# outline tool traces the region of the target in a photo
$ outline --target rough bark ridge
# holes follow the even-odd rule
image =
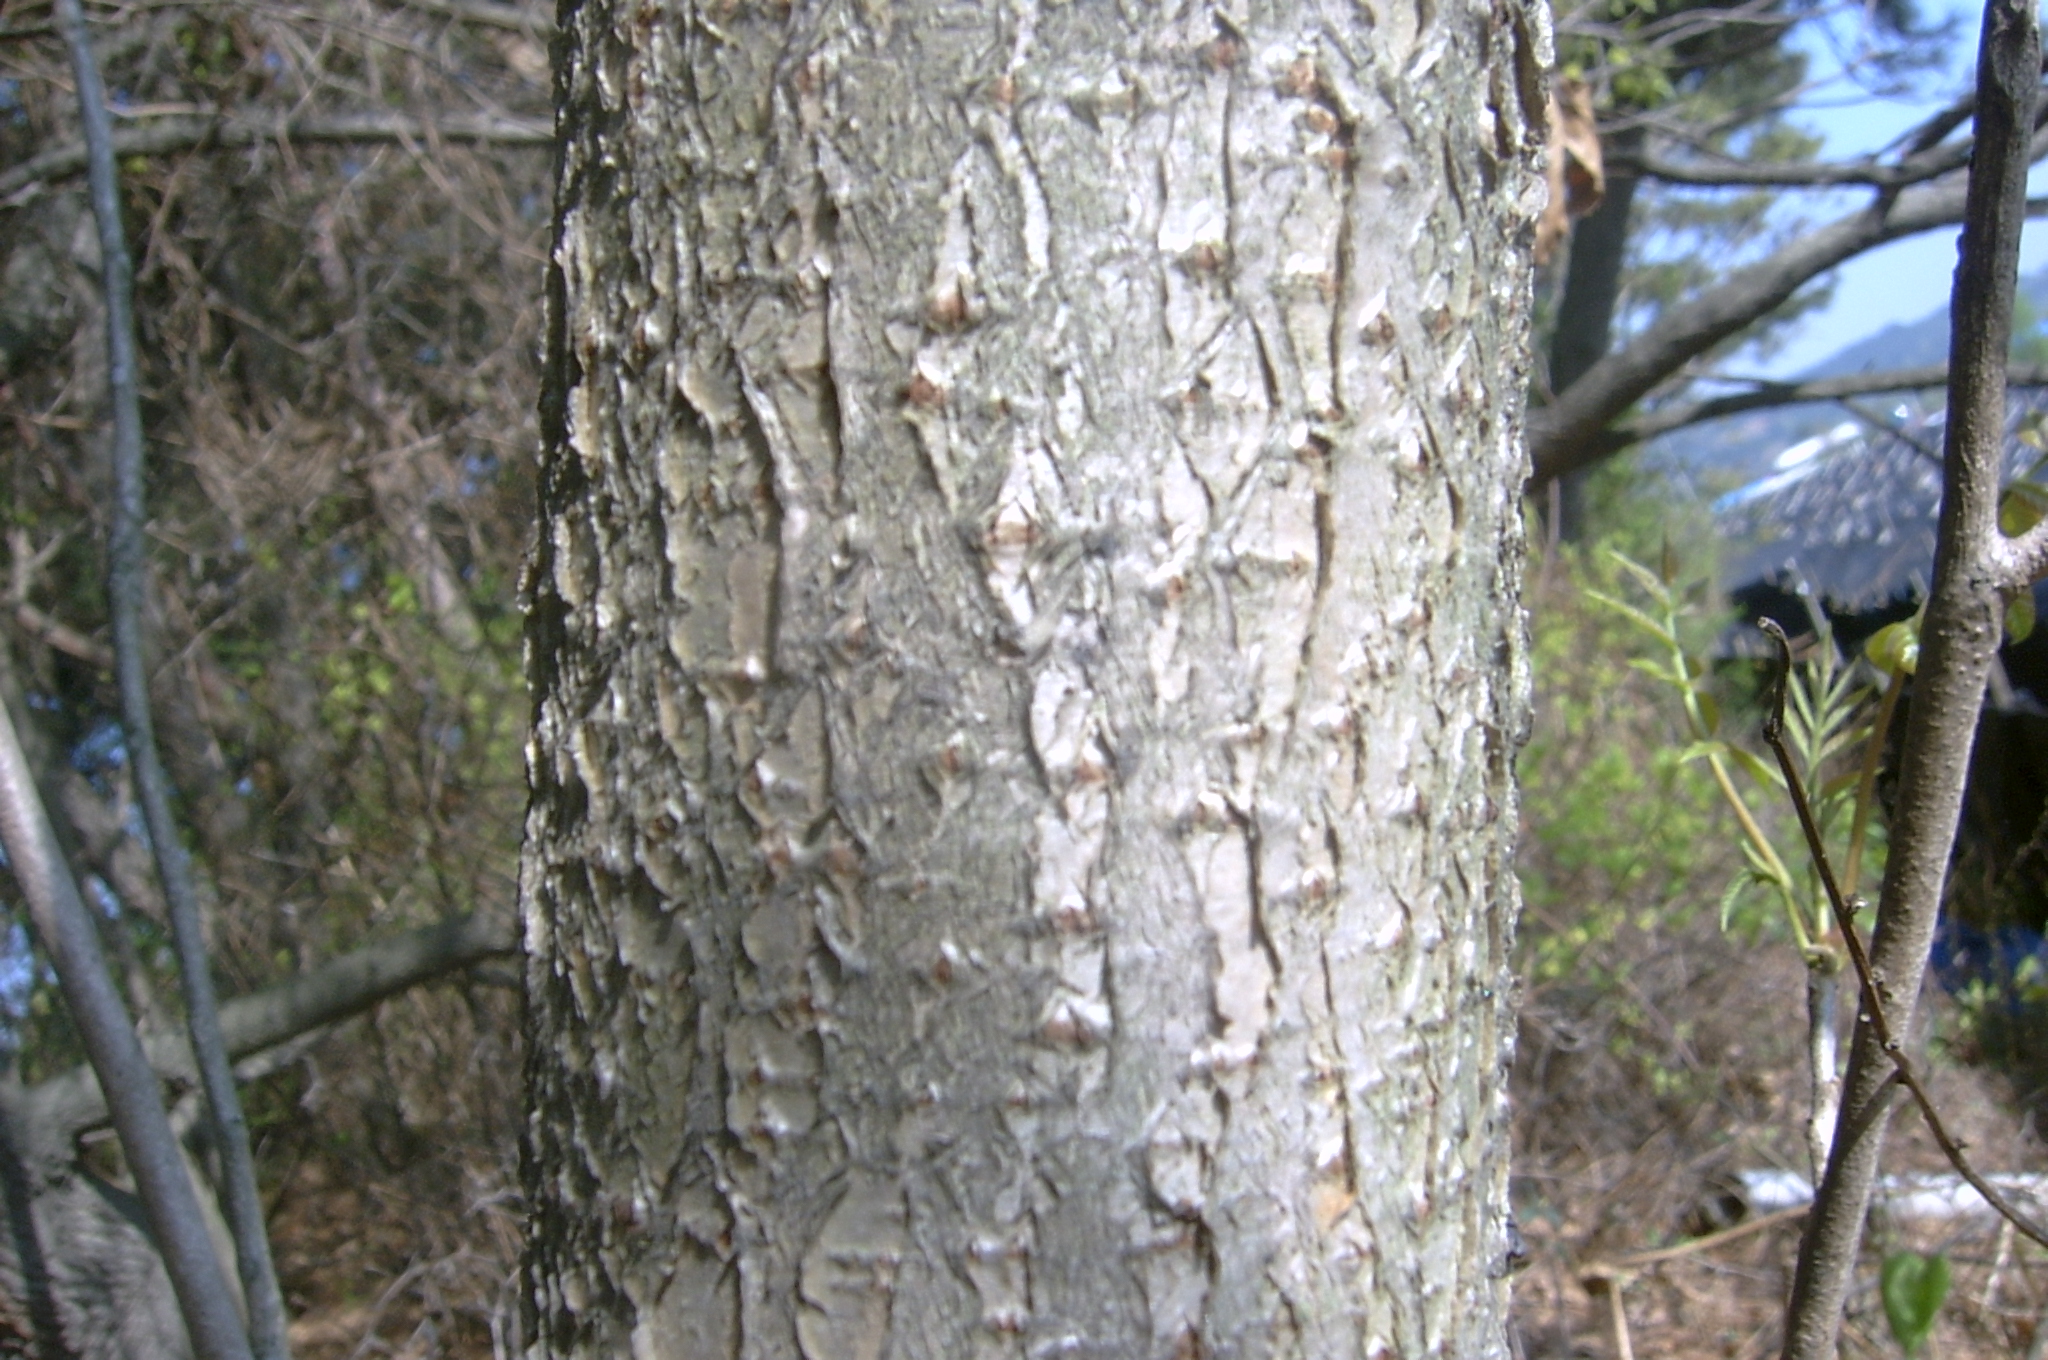
[[[564,10],[557,96],[563,142],[543,423],[542,538],[529,583],[536,726],[523,898],[529,957],[532,1353],[565,1356],[1501,1356],[1513,756],[1527,708],[1518,588],[1528,276],[1548,38],[1541,7],[1516,4],[1135,6],[942,3],[589,4]]]

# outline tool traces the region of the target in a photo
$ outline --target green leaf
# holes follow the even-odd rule
[[[2005,612],[2005,629],[2009,642],[2016,643],[2024,641],[2032,632],[2036,623],[2036,611],[2032,590],[2020,590],[2007,605]]]
[[[1622,601],[1595,591],[1588,590],[1585,595],[1591,601],[1618,612],[1661,641],[1670,644],[1673,640],[1673,636],[1667,627],[1643,611]]]
[[[1864,644],[1865,655],[1872,665],[1888,676],[1903,673],[1909,675],[1916,673],[1919,650],[1919,620],[1917,616],[1891,624],[1879,630]]]
[[[1778,888],[1784,886],[1777,873],[1759,849],[1746,838],[1739,845],[1751,868],[1750,872],[1757,884]]]
[[[1746,871],[1733,876],[1721,896],[1718,915],[1719,927],[1724,933],[1728,930],[1736,907],[1745,892],[1754,882],[1753,876]]]
[[[1662,683],[1681,689],[1685,687],[1686,681],[1669,667],[1655,660],[1647,658],[1630,658],[1626,663],[1629,667],[1653,678]]]
[[[1734,918],[1736,909],[1748,891],[1753,888],[1776,888],[1776,879],[1754,868],[1735,873],[1722,895],[1719,904],[1719,927],[1725,932]]]
[[[1711,736],[1717,732],[1720,725],[1721,715],[1718,703],[1712,694],[1702,690],[1696,696],[1705,735]]]
[[[1915,1353],[1926,1339],[1950,1285],[1950,1266],[1944,1254],[1925,1256],[1911,1252],[1899,1252],[1886,1257],[1881,1270],[1881,1291],[1885,1312],[1894,1337],[1908,1355]]]
[[[2010,536],[2020,536],[2048,515],[2048,489],[2034,483],[2022,481],[2008,486],[2001,497],[1999,507],[1999,523],[2001,531]]]
[[[1783,791],[1785,787],[1782,772],[1774,761],[1768,761],[1747,748],[1730,745],[1727,753],[1759,784],[1768,789]]]
[[[1671,597],[1668,587],[1652,570],[1614,549],[1607,549],[1607,555],[1611,561],[1629,574],[1652,600],[1663,606],[1669,607]]]

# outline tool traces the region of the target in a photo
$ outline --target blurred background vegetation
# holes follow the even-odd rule
[[[115,110],[125,215],[134,254],[151,476],[154,665],[159,734],[207,893],[217,975],[225,995],[246,993],[396,929],[473,912],[513,912],[528,708],[520,668],[517,576],[530,533],[540,277],[550,203],[548,16],[500,5],[363,3],[138,4],[89,7]],[[36,742],[47,789],[145,1028],[180,1028],[162,910],[139,839],[101,627],[108,440],[96,243],[80,177],[60,159],[77,137],[73,83],[44,6],[0,9],[0,521],[5,530],[0,689]],[[503,1353],[512,1314],[519,1072],[516,976],[509,967],[414,991],[280,1058],[245,1092],[299,1355]],[[0,957],[0,998],[17,1078],[31,1084],[80,1058],[61,1003],[19,923]]]
[[[1521,1029],[1514,1076],[1517,1209],[1533,1263],[1516,1288],[1527,1356],[1619,1355],[1621,1341],[1608,1289],[1621,1290],[1634,1353],[1678,1357],[1774,1355],[1799,1223],[1754,1196],[1758,1176],[1809,1177],[1806,967],[1783,910],[1755,886],[1740,827],[1710,774],[1672,684],[1631,663],[1654,658],[1643,630],[1593,596],[1637,598],[1616,556],[1678,565],[1676,594],[1690,605],[1681,636],[1706,664],[1705,687],[1718,697],[1722,736],[1758,751],[1764,669],[1731,645],[1744,625],[1714,585],[1722,543],[1709,507],[1687,485],[1609,465],[1591,478],[1586,540],[1550,546],[1531,562],[1528,597],[1535,664],[1536,722],[1523,758]],[[1867,1247],[1870,1266],[1845,1328],[1845,1355],[1898,1356],[1877,1289],[1879,1262],[1904,1248],[1942,1254],[1957,1276],[1932,1343],[1940,1356],[2035,1356],[2048,1341],[2048,1259],[1989,1218],[1924,1219],[1880,1215]],[[1995,1037],[2040,1022],[2041,1010],[1981,976],[1953,997],[1931,991],[1927,1043],[1943,1117],[1961,1129],[1980,1168],[2041,1170],[2038,1077]],[[1943,1176],[1949,1167],[1915,1115],[1898,1119],[1886,1169]],[[1789,801],[1752,797],[1758,820],[1796,871],[1806,867]],[[1867,685],[1853,713],[1867,724],[1883,679],[1859,661]],[[1736,1227],[1728,1246],[1696,1252],[1683,1245]],[[1860,747],[1832,758],[1831,774],[1853,774]],[[1866,893],[1882,871],[1881,843],[1863,870]]]

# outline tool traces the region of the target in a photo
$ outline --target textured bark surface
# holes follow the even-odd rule
[[[570,1356],[1491,1356],[1503,1354],[1507,954],[1514,907],[1512,763],[1527,703],[1518,599],[1529,246],[1549,38],[1539,6],[1294,4],[1164,7],[863,1],[837,4],[587,5],[565,11],[557,90],[564,144],[553,264],[540,545],[529,586],[536,727],[523,897],[530,962],[529,1282],[533,1354]]]

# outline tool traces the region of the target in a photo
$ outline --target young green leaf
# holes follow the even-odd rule
[[[2017,536],[2024,533],[2048,514],[2048,489],[2024,480],[2008,486],[2001,496],[1999,506],[1999,527],[2007,536]]]
[[[1663,643],[1670,645],[1675,639],[1667,627],[1643,611],[1625,602],[1597,591],[1586,590],[1585,597],[1596,603],[1619,613]]]
[[[1683,689],[1686,682],[1669,666],[1651,658],[1630,658],[1627,663],[1630,668],[1647,675],[1662,683]]]
[[[2007,605],[2005,612],[2005,630],[2009,641],[2015,643],[2023,642],[2032,632],[2036,623],[2036,611],[2032,589],[2018,591]]]
[[[1919,620],[1917,616],[1894,623],[1880,629],[1865,642],[1864,652],[1871,664],[1888,676],[1902,673],[1910,675],[1916,672],[1919,652]]]
[[[1669,609],[1672,602],[1671,590],[1654,571],[1617,551],[1608,548],[1607,555],[1611,561],[1628,573],[1659,607]]]
[[[1895,1338],[1908,1355],[1916,1353],[1927,1337],[1950,1285],[1950,1266],[1944,1254],[1925,1256],[1911,1252],[1899,1252],[1886,1257],[1881,1270],[1881,1294],[1888,1322]]]
[[[1726,752],[1762,787],[1780,792],[1784,792],[1785,786],[1782,773],[1774,762],[1768,762],[1754,752],[1742,747],[1730,744]]]

